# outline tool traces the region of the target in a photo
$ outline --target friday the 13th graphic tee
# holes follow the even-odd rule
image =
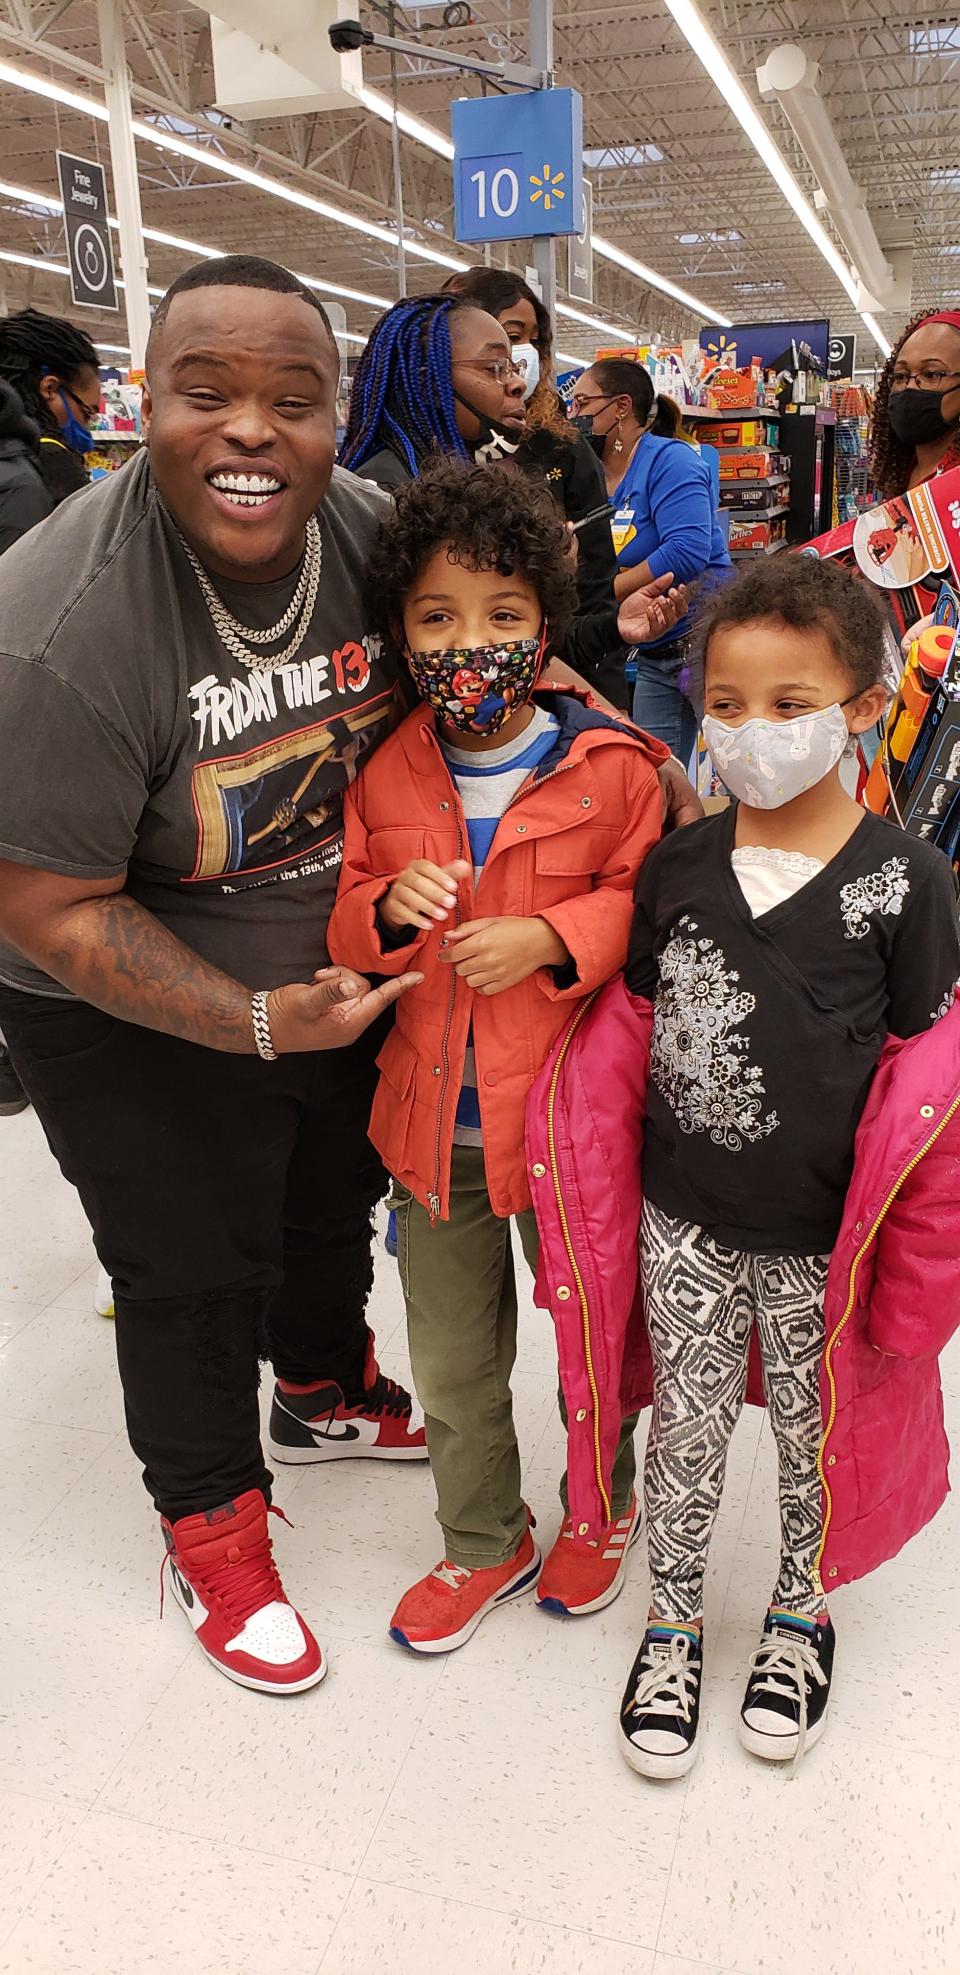
[[[127,875],[126,890],[196,952],[254,990],[306,979],[327,960],[325,934],[341,864],[343,791],[397,719],[396,665],[365,628],[365,565],[386,497],[337,468],[318,514],[324,560],[311,630],[288,663],[249,669],[222,644],[170,516],[159,497],[145,452],[110,480],[77,496],[7,553],[0,565],[0,856],[77,879]],[[277,584],[216,583],[231,614],[254,630],[276,623],[295,592],[299,570]],[[28,991],[63,996],[68,992],[10,950],[0,949],[0,981]]]

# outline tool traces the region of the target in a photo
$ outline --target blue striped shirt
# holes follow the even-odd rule
[[[459,793],[467,825],[475,888],[479,886],[481,875],[503,813],[533,771],[554,748],[560,725],[553,714],[537,705],[532,720],[521,734],[498,748],[476,753],[456,748],[440,736],[441,747]],[[483,1144],[472,1029],[471,1025],[456,1116],[455,1143],[474,1145]]]

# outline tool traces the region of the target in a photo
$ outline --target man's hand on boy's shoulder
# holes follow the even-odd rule
[[[460,976],[478,993],[493,995],[520,984],[540,969],[563,967],[571,959],[566,945],[545,919],[538,917],[496,917],[469,920],[446,934],[441,942],[440,959],[453,965]]]
[[[703,804],[693,785],[679,761],[672,756],[657,769],[663,808],[663,827],[665,832],[679,829],[703,819],[705,812]]]

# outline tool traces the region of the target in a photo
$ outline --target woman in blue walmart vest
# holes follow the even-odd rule
[[[731,561],[720,526],[708,468],[691,446],[677,439],[680,414],[671,400],[656,395],[647,368],[629,359],[598,361],[578,379],[570,406],[575,422],[593,444],[601,460],[612,509],[613,538],[618,562],[616,593],[621,600],[670,569],[676,581],[694,586],[694,599],[723,580]],[[665,742],[686,766],[696,743],[698,720],[685,688],[692,619],[690,613],[661,639],[636,653],[637,673],[633,710],[637,724]]]

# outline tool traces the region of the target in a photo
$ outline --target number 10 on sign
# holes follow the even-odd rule
[[[511,219],[517,213],[520,201],[520,176],[523,166],[522,153],[505,158],[501,155],[492,158],[468,160],[465,166],[465,175],[473,191],[474,207],[478,221],[485,222],[492,217],[497,220]]]

